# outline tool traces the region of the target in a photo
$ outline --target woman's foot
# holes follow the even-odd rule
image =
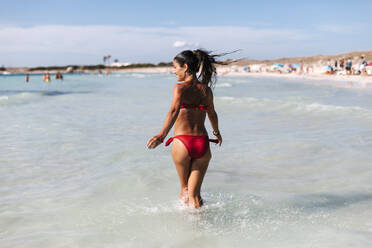
[[[184,204],[188,205],[189,201],[188,192],[187,188],[181,190],[180,199]]]
[[[195,208],[199,208],[203,206],[203,199],[199,196],[194,197],[190,198],[189,203],[190,201],[190,207]]]

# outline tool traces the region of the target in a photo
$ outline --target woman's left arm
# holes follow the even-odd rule
[[[155,136],[154,136],[148,140],[147,145],[148,148],[152,149],[156,147],[163,142],[163,141],[173,126],[178,116],[180,109],[182,92],[181,91],[182,87],[179,83],[174,86],[173,92],[173,96],[171,106],[169,111],[167,115],[162,128],[159,134]]]

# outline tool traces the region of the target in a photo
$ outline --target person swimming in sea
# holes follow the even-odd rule
[[[50,73],[48,72],[46,73],[44,73],[43,78],[42,78],[44,82],[48,83],[52,82],[51,81]]]
[[[183,202],[194,208],[200,208],[203,204],[200,192],[204,177],[211,159],[211,154],[209,142],[213,142],[221,145],[223,140],[219,129],[218,120],[218,116],[214,106],[213,93],[212,89],[216,81],[216,69],[215,64],[227,64],[214,59],[225,54],[213,55],[209,52],[199,49],[194,51],[188,50],[182,51],[173,60],[173,72],[180,83],[175,84],[173,91],[173,96],[171,106],[160,132],[148,140],[147,147],[153,149],[162,143],[174,124],[174,136],[170,138],[166,141],[166,147],[173,141],[172,150],[172,157],[179,177],[181,189],[180,197]],[[206,117],[208,117],[216,139],[209,139],[208,133],[204,125]]]
[[[55,79],[59,80],[63,80],[63,75],[59,72],[58,71],[55,75]]]

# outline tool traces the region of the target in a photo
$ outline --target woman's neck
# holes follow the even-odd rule
[[[189,84],[194,84],[198,83],[198,81],[195,75],[190,75],[186,77],[184,81],[184,83]]]

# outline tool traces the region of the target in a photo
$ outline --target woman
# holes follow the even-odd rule
[[[174,74],[177,76],[177,80],[184,83],[178,83],[174,86],[172,103],[162,128],[159,134],[151,138],[147,143],[148,148],[153,149],[163,142],[163,141],[174,124],[174,136],[165,143],[167,147],[173,140],[172,153],[172,157],[178,173],[181,189],[180,198],[187,204],[195,208],[200,208],[203,204],[200,191],[204,176],[211,158],[211,154],[209,145],[209,141],[222,145],[222,137],[219,131],[217,114],[214,108],[213,95],[211,88],[215,82],[216,71],[215,64],[224,64],[215,60],[215,57],[223,55],[212,55],[203,50],[185,50],[177,55],[173,61]],[[207,131],[204,124],[207,115],[213,129],[213,133],[217,138],[217,140],[209,140]],[[196,75],[200,72],[200,76]]]

